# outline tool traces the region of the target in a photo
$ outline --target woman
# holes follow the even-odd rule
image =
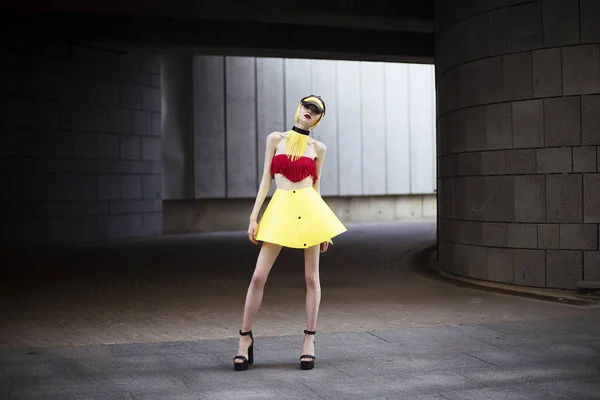
[[[302,99],[297,109],[293,129],[287,132],[273,132],[267,136],[263,175],[249,223],[248,236],[253,243],[263,242],[247,293],[240,337],[238,356],[234,357],[234,370],[247,370],[249,364],[253,364],[253,349],[252,322],[262,302],[263,290],[269,273],[283,246],[304,249],[306,283],[307,287],[306,302],[307,324],[301,358],[301,369],[310,369],[314,368],[314,338],[321,295],[319,272],[319,255],[327,250],[332,238],[347,230],[322,199],[320,195],[320,176],[327,148],[323,143],[310,138],[310,130],[316,128],[326,114],[325,102],[319,97],[312,95]],[[257,217],[270,187],[272,177],[276,183],[277,187],[259,223]]]

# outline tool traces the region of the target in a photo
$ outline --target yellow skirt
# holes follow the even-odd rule
[[[331,242],[332,238],[346,231],[346,228],[312,186],[300,189],[290,190],[276,189],[269,203],[258,224],[257,240],[273,243],[292,248],[307,248],[327,241]]]

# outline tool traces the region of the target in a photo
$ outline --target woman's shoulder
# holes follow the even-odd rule
[[[313,140],[311,144],[313,145],[317,153],[325,153],[326,151],[326,145],[322,142],[317,140]]]
[[[275,131],[268,134],[266,139],[268,143],[277,143],[286,136],[285,135],[283,132],[279,132]]]

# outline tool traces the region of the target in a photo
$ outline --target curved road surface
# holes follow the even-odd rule
[[[418,274],[411,262],[410,251],[435,242],[435,221],[349,224],[349,232],[334,240],[335,244],[321,259],[322,301],[317,330],[317,367],[312,371],[300,371],[297,365],[305,323],[302,251],[284,250],[276,262],[266,288],[264,302],[254,325],[257,364],[245,373],[233,373],[231,365],[246,291],[259,247],[248,242],[244,232],[175,236],[100,245],[4,253],[6,277],[0,283],[0,398],[78,399],[301,399],[523,399],[600,399],[600,310],[539,301],[459,287]]]

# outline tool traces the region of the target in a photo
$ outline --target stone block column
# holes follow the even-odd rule
[[[162,234],[162,188],[161,89],[160,56],[124,53],[103,48],[72,43],[41,40],[38,46],[16,43],[10,48],[4,48],[0,57],[0,184],[2,188],[0,199],[0,220],[2,227],[0,248],[15,248],[104,241],[158,235]]]
[[[445,269],[454,274],[485,280],[528,286],[573,289],[580,280],[600,280],[600,255],[598,243],[598,228],[600,214],[600,2],[593,0],[494,0],[436,0],[436,74],[439,106],[438,121],[439,255]]]

